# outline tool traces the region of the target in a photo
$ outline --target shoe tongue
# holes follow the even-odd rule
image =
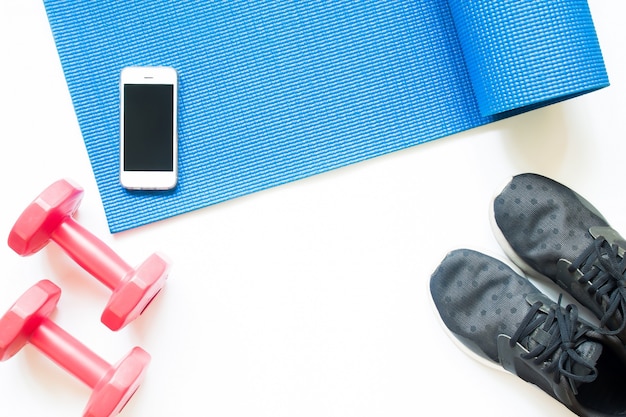
[[[578,346],[575,350],[583,359],[589,366],[584,366],[580,364],[576,363],[573,367],[573,373],[586,376],[592,372],[591,368],[595,368],[596,365],[602,353],[603,345],[597,342],[591,340],[587,340]]]

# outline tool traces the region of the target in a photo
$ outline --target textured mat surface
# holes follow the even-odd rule
[[[218,2],[176,1],[105,2],[43,0],[112,233],[117,232],[472,128],[501,118],[607,86],[608,79],[587,3],[581,0],[448,2],[444,0],[401,2]],[[180,78],[179,153],[180,185],[172,192],[129,192],[120,187],[118,179],[119,149],[118,81],[121,68],[133,65],[166,65],[176,67]]]

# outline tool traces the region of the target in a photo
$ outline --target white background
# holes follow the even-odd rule
[[[466,246],[505,259],[489,228],[488,207],[494,191],[513,174],[528,171],[541,173],[571,186],[600,209],[616,229],[626,232],[626,200],[623,189],[626,148],[626,4],[618,0],[593,0],[589,2],[612,85],[598,92],[439,140],[119,234],[110,234],[43,6],[40,0],[0,0],[0,205],[0,235],[5,242],[14,221],[38,193],[58,178],[71,177],[86,189],[77,219],[134,266],[155,251],[162,251],[175,261],[166,288],[141,318],[120,332],[112,333],[98,320],[110,292],[66,257],[54,243],[32,257],[20,258],[3,243],[0,247],[0,311],[5,311],[26,288],[46,277],[64,289],[54,320],[109,362],[115,362],[136,344],[151,353],[153,359],[144,383],[123,412],[123,416],[402,416],[479,414],[483,416],[572,415],[564,407],[534,387],[510,375],[477,364],[455,346],[441,328],[430,305],[427,284],[431,273],[449,250]],[[80,416],[91,390],[28,346],[9,361],[0,364],[0,416]]]

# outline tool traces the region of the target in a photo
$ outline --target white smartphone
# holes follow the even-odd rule
[[[158,67],[127,67],[122,70],[120,78],[120,181],[123,187],[130,189],[149,190],[165,190],[174,188],[177,184],[178,170],[178,131],[177,127],[178,99],[178,78],[176,70],[170,67]]]

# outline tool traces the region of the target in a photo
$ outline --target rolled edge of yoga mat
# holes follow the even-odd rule
[[[564,100],[608,86],[609,81],[588,3],[583,0],[552,0],[522,1],[514,0],[498,1],[480,0],[476,1],[448,1],[452,16],[481,115],[486,117],[501,114],[518,113]]]

